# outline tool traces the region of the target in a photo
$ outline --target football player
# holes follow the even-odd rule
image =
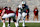
[[[10,27],[10,18],[12,17],[13,18],[14,16],[14,20],[13,20],[15,23],[15,27],[17,25],[16,21],[14,15],[15,17],[15,13],[11,10],[10,6],[9,8],[7,7],[6,6],[3,10],[1,15],[3,19],[3,27],[5,27],[5,18],[9,18],[9,22],[8,27]]]
[[[8,14],[9,18],[9,22],[8,27],[10,27],[10,20],[12,17],[15,24],[16,27],[17,27],[17,25],[15,17],[16,15],[14,11],[10,10],[10,13]],[[11,9],[11,7],[7,7],[10,9]]]
[[[25,18],[27,14],[26,11],[27,9],[25,1],[22,1],[22,13],[23,23],[23,27],[25,27]]]
[[[37,17],[37,22],[38,20],[38,8],[36,6],[33,12],[34,12],[34,22]]]

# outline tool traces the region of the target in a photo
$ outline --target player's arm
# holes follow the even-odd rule
[[[5,10],[3,10],[1,14],[1,16],[3,16],[5,12]]]

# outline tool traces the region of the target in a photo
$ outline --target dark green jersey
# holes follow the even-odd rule
[[[22,8],[22,13],[25,12],[26,13],[27,8],[25,7],[26,8]]]

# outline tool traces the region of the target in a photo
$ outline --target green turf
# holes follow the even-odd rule
[[[24,27],[40,27],[40,23],[25,23],[26,26]],[[15,24],[13,23],[11,23],[11,27],[15,27]],[[22,23],[19,23],[19,27],[22,27]],[[2,27],[2,23],[0,23],[0,27]],[[6,27],[7,27],[8,23],[6,23]]]

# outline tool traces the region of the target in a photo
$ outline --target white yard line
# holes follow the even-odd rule
[[[25,23],[40,23],[40,21],[25,21]],[[24,21],[19,21],[21,23]],[[8,22],[10,21],[6,21],[4,22]],[[13,22],[12,20],[11,22]]]

